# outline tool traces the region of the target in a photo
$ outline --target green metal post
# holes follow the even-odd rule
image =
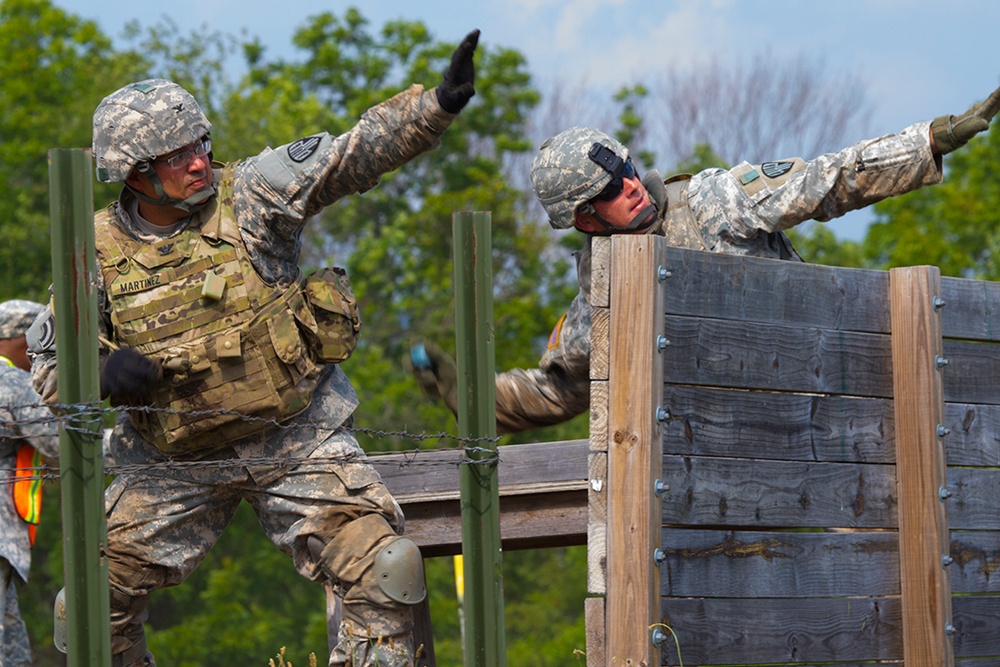
[[[60,456],[63,538],[66,595],[68,667],[107,667],[111,662],[109,596],[107,563],[100,550],[107,539],[103,499],[104,483],[100,413],[92,408],[99,405],[97,303],[95,283],[98,278],[94,245],[92,174],[90,157],[83,149],[58,149],[49,152],[51,235],[60,404],[74,406],[67,410],[67,420],[60,434]]]
[[[490,212],[462,212],[453,216],[454,252],[454,272],[456,296],[456,329],[459,410],[458,414],[459,434],[464,438],[494,438],[496,434],[495,409],[495,373],[493,305],[491,219]],[[465,666],[470,667],[502,667],[505,663],[504,616],[502,585],[502,554],[499,525],[498,465],[495,441],[485,440],[473,444],[468,453],[469,464],[461,466],[460,474],[465,590]]]

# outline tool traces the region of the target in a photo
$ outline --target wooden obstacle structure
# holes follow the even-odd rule
[[[1000,656],[1000,577],[992,576],[1000,560],[1000,348],[993,314],[1000,313],[1000,284],[940,277],[935,267],[864,271],[669,249],[660,238],[595,239],[594,260],[589,552],[588,665],[838,664],[853,667],[873,660],[883,665],[985,667]]]
[[[662,238],[618,236],[594,240],[591,441],[508,446],[500,449],[501,534],[505,549],[588,543],[587,663],[589,667],[676,665],[777,665],[996,666],[1000,650],[1000,475],[1000,284],[940,277],[933,266],[870,272],[666,248]],[[455,553],[461,548],[457,472],[427,475],[378,466],[407,515],[408,531],[428,556]]]

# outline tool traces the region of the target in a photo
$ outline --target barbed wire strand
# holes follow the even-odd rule
[[[0,415],[0,440],[24,440],[25,427],[35,427],[54,423],[63,430],[103,441],[103,428],[108,416],[136,412],[147,414],[161,413],[197,418],[223,416],[245,421],[262,422],[262,427],[286,430],[295,429],[343,430],[355,434],[362,434],[375,439],[396,438],[421,442],[432,440],[449,440],[458,443],[458,447],[397,450],[371,454],[364,452],[333,456],[301,456],[235,457],[194,460],[170,458],[138,464],[108,464],[104,466],[105,475],[113,475],[191,470],[222,469],[262,466],[290,469],[303,465],[338,465],[361,464],[376,466],[393,465],[399,467],[482,465],[495,465],[502,461],[496,448],[499,437],[465,437],[443,431],[432,433],[415,433],[402,429],[388,430],[352,426],[350,422],[332,425],[328,422],[305,420],[279,421],[273,418],[247,415],[226,408],[186,411],[142,406],[138,407],[120,406],[111,408],[95,403],[76,404],[25,405],[20,408],[48,408],[50,416],[19,419]],[[36,468],[0,467],[0,485],[11,484],[18,480],[54,480],[60,477],[60,469],[55,466],[44,465]],[[442,459],[441,453],[455,454],[453,459]],[[493,447],[483,447],[477,443],[490,443]],[[8,416],[11,410],[3,410]]]

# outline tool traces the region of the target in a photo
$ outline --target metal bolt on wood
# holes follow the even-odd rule
[[[652,632],[652,641],[655,646],[659,646],[666,642],[668,635],[658,628],[654,628]]]
[[[943,486],[939,488],[939,496],[941,500],[946,500],[952,496],[952,492],[947,488]]]
[[[669,339],[662,335],[658,335],[656,340],[657,350],[662,351],[671,344]]]
[[[933,306],[935,310],[939,310],[945,306],[946,304],[945,300],[938,296],[933,297]]]
[[[935,361],[936,367],[940,369],[948,365],[949,361],[948,359],[940,355],[935,355]]]
[[[659,479],[656,479],[654,487],[655,495],[659,497],[670,489],[669,484],[666,483]]]
[[[949,623],[945,625],[945,634],[948,636],[953,636],[958,632],[954,625]]]
[[[657,566],[661,566],[665,562],[667,558],[666,552],[659,548],[654,549],[654,560]]]
[[[672,273],[663,266],[659,266],[657,272],[657,277],[659,282],[665,282],[668,278],[672,277]]]
[[[656,417],[657,421],[662,422],[666,421],[671,417],[668,411],[662,407],[658,407],[656,411]]]
[[[942,565],[943,567],[947,567],[951,565],[953,563],[954,559],[949,555],[943,555],[942,558]]]
[[[950,434],[951,430],[947,428],[941,424],[937,424],[937,434],[939,438],[943,438]]]

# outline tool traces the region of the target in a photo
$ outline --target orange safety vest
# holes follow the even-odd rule
[[[42,465],[41,455],[31,445],[23,444],[19,447],[16,457],[15,478],[13,489],[15,507],[20,517],[28,524],[30,546],[34,544],[37,526],[41,517],[42,481],[39,472]],[[4,362],[14,368],[13,362],[0,355],[0,361]]]
[[[14,499],[16,508],[19,515],[28,525],[30,545],[34,544],[37,526],[41,518],[42,480],[39,471],[42,464],[41,455],[30,445],[24,444],[18,450],[16,460],[16,469],[14,487]]]

